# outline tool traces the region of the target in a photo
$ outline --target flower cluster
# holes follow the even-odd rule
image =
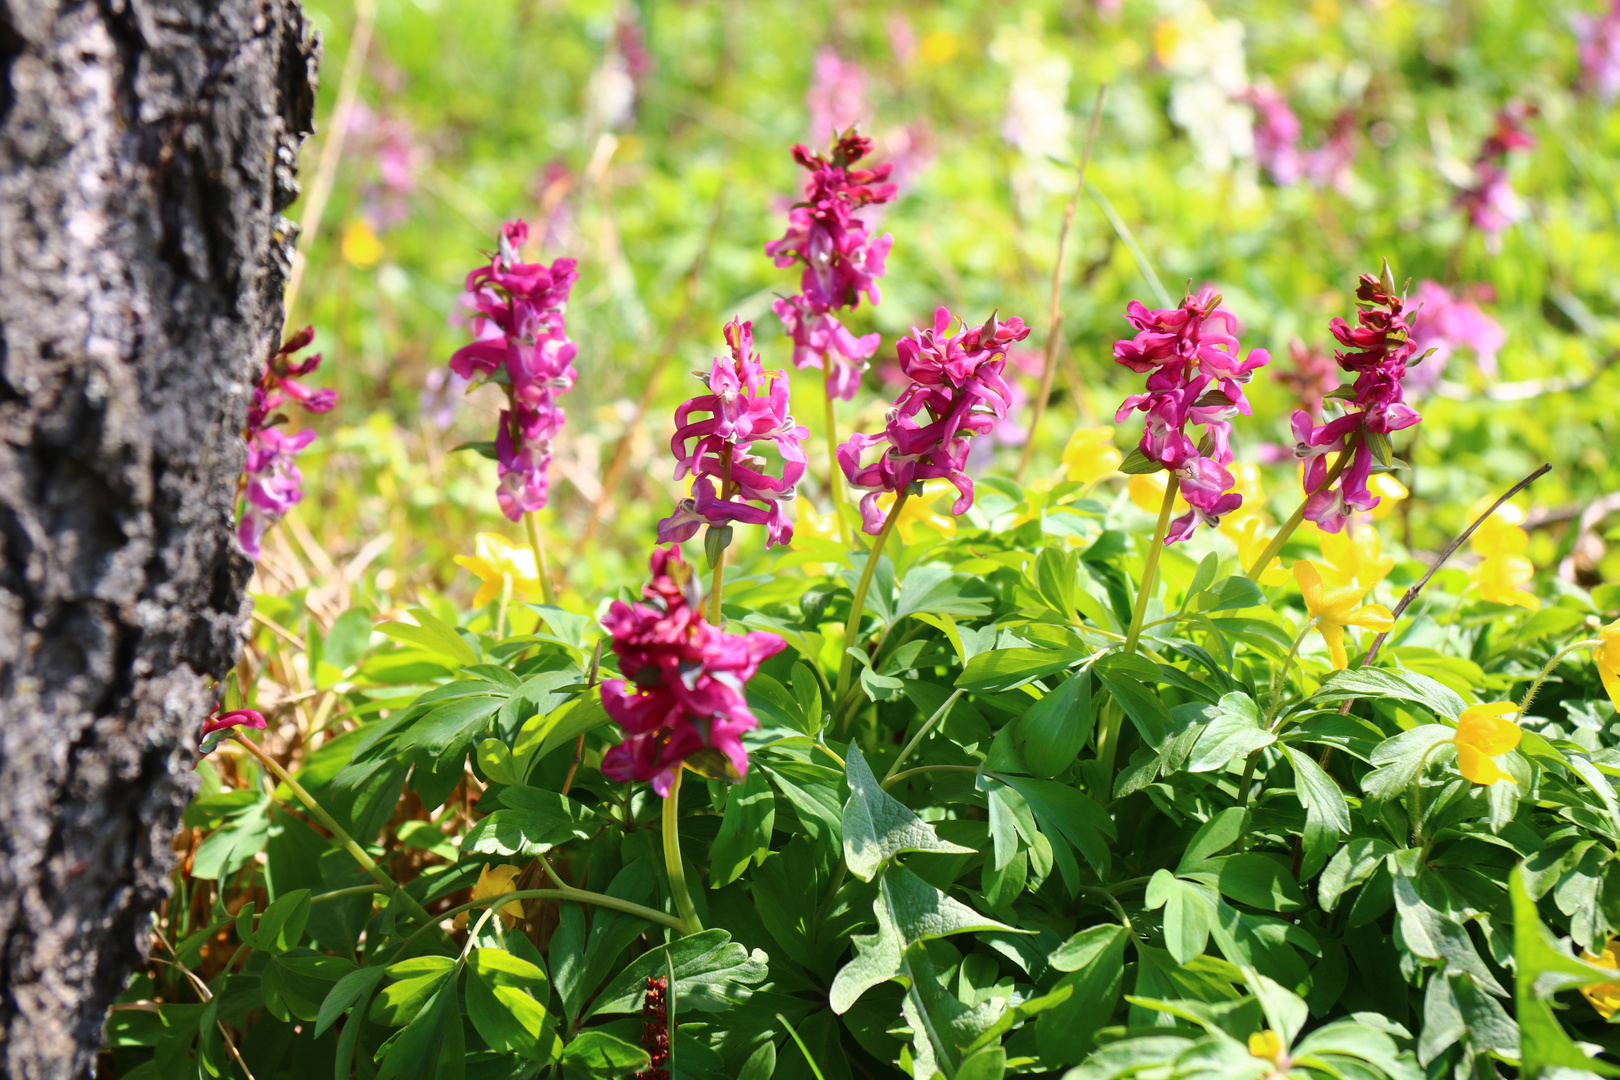
[[[642,1047],[647,1051],[650,1060],[647,1068],[636,1074],[636,1080],[670,1080],[671,1042],[674,1034],[669,1021],[667,996],[668,990],[668,978],[663,976],[646,978],[643,1012]]]
[[[1573,21],[1579,41],[1579,56],[1586,86],[1605,104],[1611,104],[1620,94],[1620,0],[1613,0],[1609,10],[1601,15],[1575,15]]]
[[[249,558],[258,559],[265,533],[303,498],[302,475],[294,460],[316,436],[312,428],[289,434],[277,429],[288,417],[275,411],[289,398],[310,413],[326,413],[336,405],[337,393],[330,389],[313,390],[297,380],[314,372],[322,360],[319,352],[295,362],[294,355],[314,342],[314,328],[307,326],[287,339],[268,361],[256,385],[243,433],[248,449],[243,478],[245,503],[238,525],[238,542]]]
[[[793,364],[826,370],[828,395],[843,400],[852,399],[868,362],[881,341],[876,332],[857,338],[847,330],[833,312],[858,306],[863,294],[874,306],[881,299],[876,279],[883,276],[892,238],[888,233],[873,240],[865,222],[855,213],[863,207],[891,201],[897,192],[894,184],[887,182],[891,169],[886,164],[869,170],[850,167],[871,152],[872,141],[850,132],[837,140],[830,160],[797,144],[793,149],[794,160],[810,172],[804,201],[791,210],[788,230],[782,238],[766,245],[765,251],[780,268],[803,262],[800,294],[775,301],[774,309],[794,343]]]
[[[552,445],[566,418],[556,399],[573,387],[577,374],[572,364],[577,348],[567,337],[564,315],[569,293],[578,276],[573,259],[558,259],[550,266],[519,262],[519,251],[528,238],[528,225],[520,220],[503,224],[498,249],[487,266],[471,271],[466,280],[466,300],[478,312],[472,323],[475,340],[457,351],[450,360],[451,371],[465,379],[481,378],[504,385],[509,405],[501,414],[495,448],[499,477],[497,499],[504,514],[513,521],[546,505]]]
[[[1528,547],[1529,537],[1522,527],[1525,517],[1524,512],[1512,504],[1503,504],[1479,525],[1469,539],[1470,548],[1481,559],[1472,572],[1482,597],[1486,601],[1537,610],[1541,604],[1537,596],[1521,587],[1534,575],[1534,566],[1522,553]],[[1476,505],[1470,516],[1476,516],[1484,508]]]
[[[1411,339],[1412,318],[1407,315],[1405,298],[1396,293],[1386,265],[1383,278],[1362,274],[1358,286],[1358,325],[1352,328],[1344,319],[1336,317],[1329,323],[1332,334],[1345,349],[1334,352],[1340,367],[1356,376],[1345,415],[1318,426],[1307,411],[1297,410],[1292,416],[1296,458],[1304,462],[1305,517],[1327,532],[1339,532],[1356,511],[1370,511],[1380,500],[1369,488],[1375,445],[1387,447],[1387,434],[1418,424],[1422,417],[1404,402],[1402,384],[1408,365],[1422,359]],[[1342,453],[1330,483],[1327,454]]]
[[[267,721],[260,713],[253,709],[243,708],[221,712],[218,706],[203,725],[200,753],[206,755],[215,749],[232,727],[242,727],[257,730],[264,730],[267,726]]]
[[[1335,363],[1325,350],[1294,339],[1289,346],[1290,366],[1272,369],[1272,378],[1285,386],[1305,410],[1314,418],[1321,419],[1325,396],[1340,386]]]
[[[1516,748],[1521,740],[1522,730],[1516,722],[1502,718],[1506,714],[1519,712],[1519,707],[1511,702],[1492,702],[1475,705],[1465,709],[1459,717],[1453,738],[1459,773],[1472,783],[1488,786],[1508,777],[1493,760]]]
[[[1302,126],[1284,96],[1269,84],[1262,83],[1251,86],[1241,97],[1254,108],[1255,115],[1253,133],[1255,157],[1258,163],[1265,168],[1274,183],[1280,187],[1290,186],[1298,181],[1304,173],[1304,162],[1299,148]]]
[[[650,560],[652,579],[642,590],[647,603],[614,602],[603,621],[626,679],[604,681],[601,692],[604,709],[626,735],[625,741],[607,751],[600,768],[605,778],[620,782],[650,780],[658,795],[666,795],[681,764],[692,757],[706,774],[738,778],[746,774],[749,761],[740,736],[758,725],[744,695],[744,687],[763,661],[786,647],[783,638],[763,631],[731,636],[703,619],[691,570],[681,559],[678,547],[656,549]]]
[[[1146,424],[1135,456],[1145,460],[1139,469],[1127,464],[1127,471],[1145,472],[1163,468],[1175,476],[1190,510],[1175,521],[1166,536],[1166,544],[1187,539],[1200,524],[1219,525],[1221,516],[1237,510],[1244,500],[1233,488],[1230,418],[1251,412],[1242,387],[1271,358],[1266,350],[1256,349],[1241,357],[1237,320],[1213,289],[1205,288],[1176,308],[1150,309],[1135,300],[1129,304],[1125,318],[1138,331],[1133,338],[1115,341],[1114,360],[1135,372],[1148,375],[1145,392],[1127,397],[1116,412],[1116,421],[1123,422],[1134,410],[1146,413]],[[1196,444],[1186,431],[1188,423],[1204,427],[1203,439]]]
[[[1497,374],[1497,354],[1505,341],[1505,334],[1500,324],[1464,295],[1455,294],[1434,280],[1423,280],[1417,287],[1414,298],[1421,315],[1420,324],[1413,326],[1412,339],[1416,355],[1430,355],[1430,363],[1424,365],[1407,384],[1425,387],[1437,383],[1447,361],[1456,348],[1465,347],[1472,351],[1482,372],[1493,377]],[[1474,291],[1489,290],[1488,286],[1476,286]]]
[[[1475,183],[1460,194],[1458,202],[1466,211],[1472,224],[1487,235],[1488,244],[1494,252],[1500,243],[1498,235],[1524,214],[1523,202],[1512,187],[1508,175],[1508,159],[1512,151],[1530,149],[1536,141],[1525,129],[1525,124],[1534,113],[1533,108],[1513,102],[1498,112],[1494,131],[1482,145],[1474,166]]]
[[[788,413],[789,387],[785,372],[765,372],[753,347],[752,323],[734,320],[724,330],[731,355],[716,358],[706,382],[709,393],[689,399],[676,410],[671,450],[677,461],[675,480],[693,475],[692,496],[681,501],[674,514],[659,523],[659,543],[680,542],[691,538],[702,524],[721,527],[736,521],[767,526],[767,546],[790,542],[793,529],[786,510],[805,471],[807,461],[801,442],[809,433]],[[765,473],[766,459],[747,453],[753,443],[763,440],[773,443],[783,463],[779,479]],[[693,413],[707,414],[707,419],[693,420]]]
[[[897,343],[900,368],[911,381],[889,410],[885,431],[871,435],[856,433],[838,448],[837,460],[852,488],[866,492],[861,501],[864,532],[877,535],[885,518],[879,504],[880,495],[909,489],[913,483],[935,478],[949,480],[959,493],[951,512],[960,516],[973,504],[973,485],[965,470],[971,435],[984,435],[1007,416],[1011,393],[1003,377],[1008,346],[1027,337],[1030,331],[1019,317],[1002,322],[994,314],[980,327],[962,326],[954,336],[948,333],[954,317],[942,305],[936,312],[931,329],[913,329],[912,336]],[[868,447],[886,445],[879,459],[863,467],[860,460]]]

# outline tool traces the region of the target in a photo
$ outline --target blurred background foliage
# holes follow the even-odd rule
[[[544,520],[574,598],[641,578],[655,523],[681,495],[666,450],[674,404],[693,393],[730,317],[752,318],[767,367],[787,367],[790,348],[769,305],[797,283],[763,254],[802,184],[789,147],[828,139],[811,125],[859,119],[902,185],[877,227],[895,236],[880,306],[863,305],[847,320],[856,334],[880,329],[885,342],[840,430],[880,425],[896,337],[943,305],[974,322],[996,309],[1034,325],[1021,389],[1034,394],[1058,233],[1100,86],[1107,83],[1086,194],[1079,198],[1063,265],[1061,367],[1029,476],[1052,476],[1074,427],[1104,421],[1138,379],[1109,358],[1128,300],[1155,298],[1126,234],[1171,292],[1214,283],[1243,322],[1245,347],[1266,346],[1275,358],[1248,389],[1256,415],[1237,429],[1237,460],[1264,464],[1274,518],[1285,517],[1299,496],[1288,448],[1290,344],[1327,348],[1329,317],[1351,315],[1355,277],[1388,259],[1398,280],[1435,281],[1501,331],[1497,355],[1464,334],[1427,395],[1393,539],[1421,554],[1442,548],[1480,497],[1503,490],[1545,459],[1555,466],[1527,500],[1534,563],[1584,587],[1620,578],[1619,518],[1582,512],[1619,488],[1620,116],[1577,51],[1601,10],[1593,3],[1516,0],[1140,0],[1012,4],[703,0],[381,0],[345,122],[334,122],[358,16],[349,0],[305,0],[326,46],[317,138],[304,151],[303,183],[311,191],[329,141],[341,137],[329,202],[300,245],[308,261],[288,327],[313,323],[341,402],[301,461],[310,495],[269,541],[256,590],[307,598],[324,622],[352,603],[377,610],[441,592],[464,609],[477,583],[451,562],[481,529],[522,536],[495,508],[493,462],[452,448],[490,433],[501,397],[493,387],[463,397],[444,364],[469,333],[460,287],[508,217],[529,220],[541,257],[580,260],[568,326],[580,349]],[[1504,154],[1511,222],[1494,234],[1472,224],[1464,200],[1500,110],[1522,104],[1534,146]],[[826,509],[821,380],[811,372],[794,386],[794,412],[814,433],[804,496]],[[1252,126],[1265,93],[1280,94],[1298,118],[1297,162],[1281,161]],[[1013,472],[1021,452],[1013,429],[980,475]],[[601,483],[621,438],[628,464],[614,491]],[[733,553],[746,565],[761,554],[753,536]]]

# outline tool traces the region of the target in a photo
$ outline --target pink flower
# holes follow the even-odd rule
[[[851,133],[837,139],[831,160],[812,154],[802,145],[793,147],[794,159],[811,173],[803,201],[790,211],[788,232],[765,248],[780,268],[803,262],[799,295],[777,301],[775,309],[795,343],[794,365],[831,370],[826,386],[830,396],[844,400],[852,398],[879,339],[876,333],[855,339],[831,312],[858,306],[862,295],[875,306],[881,299],[877,281],[883,274],[892,236],[871,237],[867,225],[856,213],[861,208],[891,201],[897,192],[887,165],[870,170],[850,168],[871,152],[871,141]]]
[[[496,501],[511,521],[544,507],[548,498],[547,470],[552,456],[552,443],[567,419],[557,399],[572,389],[578,375],[573,365],[578,349],[567,336],[565,312],[570,291],[578,276],[575,259],[557,259],[549,266],[519,262],[519,251],[529,236],[526,222],[519,220],[503,224],[498,249],[487,266],[476,268],[466,279],[465,302],[477,312],[472,325],[474,341],[456,351],[448,363],[453,374],[464,380],[483,379],[500,383],[508,396],[508,408],[501,413],[496,448],[499,482]]]
[[[1330,134],[1320,147],[1305,153],[1303,160],[1305,173],[1318,188],[1326,189],[1331,188],[1343,193],[1349,189],[1351,175],[1350,168],[1355,158],[1355,116],[1351,110],[1345,109],[1336,116]]]
[[[1525,214],[1523,202],[1512,187],[1508,175],[1507,164],[1512,151],[1530,149],[1536,142],[1523,125],[1537,112],[1534,108],[1514,101],[1498,111],[1495,129],[1482,145],[1475,163],[1475,184],[1458,195],[1458,204],[1466,210],[1472,224],[1487,234],[1487,246],[1494,252],[1499,246],[1498,234]]]
[[[1380,500],[1367,489],[1373,454],[1368,439],[1369,433],[1381,436],[1418,424],[1422,417],[1402,400],[1408,364],[1424,359],[1412,338],[1415,318],[1407,315],[1405,297],[1395,294],[1386,266],[1383,279],[1365,273],[1359,280],[1357,324],[1354,328],[1337,316],[1330,323],[1331,333],[1346,348],[1334,354],[1340,367],[1356,376],[1346,414],[1318,427],[1303,409],[1293,415],[1297,457],[1308,462],[1302,482],[1307,498],[1303,515],[1329,533],[1343,530],[1354,513],[1371,510]],[[1344,452],[1354,441],[1354,455],[1332,485],[1324,487],[1328,473],[1327,454]]]
[[[1250,86],[1242,97],[1255,109],[1254,140],[1256,161],[1268,171],[1273,182],[1281,187],[1291,186],[1300,179],[1305,169],[1299,148],[1301,125],[1284,96],[1268,85]]]
[[[1290,343],[1289,350],[1292,367],[1273,369],[1272,378],[1286,386],[1313,419],[1321,419],[1325,395],[1340,386],[1333,360],[1324,350],[1314,346],[1308,347],[1297,339]]]
[[[313,342],[314,330],[309,325],[289,337],[267,362],[256,385],[243,432],[248,451],[244,467],[243,492],[246,497],[237,528],[239,544],[248,558],[258,559],[264,534],[303,498],[302,475],[293,460],[316,436],[311,428],[287,435],[280,426],[288,420],[285,414],[274,412],[289,398],[310,413],[326,413],[336,405],[337,393],[329,389],[315,390],[296,380],[314,372],[322,360],[319,352],[297,362],[292,357]]]
[[[674,514],[659,524],[659,542],[677,543],[691,538],[704,523],[721,528],[733,522],[766,525],[768,546],[789,543],[793,529],[784,509],[792,500],[808,463],[800,441],[809,434],[788,414],[789,392],[787,377],[782,371],[765,372],[753,348],[752,323],[734,320],[724,328],[731,355],[716,358],[706,382],[710,392],[690,399],[677,408],[671,450],[676,460],[675,480],[694,474],[693,497],[680,501]],[[768,475],[764,458],[748,453],[755,442],[771,442],[782,463],[780,478]]]
[[[1114,359],[1133,371],[1148,374],[1144,393],[1127,396],[1115,414],[1119,423],[1138,410],[1146,415],[1139,454],[1176,475],[1191,510],[1173,523],[1166,536],[1166,544],[1188,539],[1200,524],[1213,525],[1243,504],[1227,466],[1231,463],[1231,418],[1251,412],[1242,388],[1271,357],[1261,348],[1242,355],[1236,315],[1221,306],[1221,296],[1207,287],[1172,309],[1150,309],[1135,300],[1128,305],[1125,318],[1137,332],[1133,338],[1115,341]],[[1191,423],[1205,428],[1202,439],[1196,443],[1185,429]]]
[[[749,763],[740,735],[758,725],[743,692],[762,662],[786,647],[783,638],[763,631],[731,636],[704,620],[698,605],[692,573],[681,560],[678,548],[656,550],[651,559],[652,581],[642,590],[647,603],[614,602],[603,622],[625,678],[602,683],[603,707],[627,737],[604,756],[600,770],[607,779],[620,782],[650,780],[659,796],[667,795],[675,773],[685,760],[705,750],[717,750],[735,778],[745,777]]]
[[[852,488],[866,492],[861,502],[864,532],[874,535],[881,531],[884,516],[877,503],[881,493],[894,493],[924,479],[948,479],[960,492],[951,512],[959,516],[973,504],[973,485],[966,472],[970,436],[988,434],[1007,414],[1012,393],[1003,378],[1008,344],[1028,337],[1029,330],[1018,317],[1002,322],[993,315],[984,325],[947,334],[954,317],[943,306],[937,309],[931,330],[916,329],[896,346],[900,368],[911,381],[896,400],[883,433],[871,435],[856,433],[838,448],[836,457]],[[862,466],[864,451],[875,446],[887,447],[876,461]]]
[[[1585,87],[1605,104],[1611,104],[1620,94],[1620,0],[1614,0],[1609,11],[1600,16],[1576,15],[1572,20],[1579,42],[1578,49]]]
[[[206,755],[216,748],[231,728],[238,726],[262,731],[268,726],[265,718],[255,710],[245,708],[223,712],[217,706],[215,711],[205,722],[199,747],[200,753]]]
[[[810,137],[815,143],[830,138],[836,140],[840,133],[869,117],[870,111],[866,95],[867,75],[860,63],[843,61],[833,48],[823,47],[817,51],[814,60],[812,81],[806,96],[806,104],[810,117]]]
[[[1506,340],[1502,326],[1471,301],[1454,295],[1444,286],[1432,280],[1423,280],[1417,287],[1415,308],[1422,314],[1413,322],[1412,339],[1415,355],[1429,354],[1429,361],[1409,377],[1406,386],[1428,390],[1439,378],[1446,363],[1457,347],[1464,347],[1472,351],[1482,372],[1493,378],[1498,372],[1497,354]]]

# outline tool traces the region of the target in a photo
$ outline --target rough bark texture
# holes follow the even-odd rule
[[[294,229],[279,213],[294,199],[296,152],[311,123],[318,45],[296,0],[0,0],[0,1060],[0,1074],[16,1077],[84,1076],[99,1045],[106,1010],[149,944],[149,916],[168,891],[172,837],[191,788],[196,732],[213,704],[209,684],[233,664],[241,643],[248,564],[233,544],[232,503],[243,456],[240,433],[252,378],[281,333],[283,285]]]

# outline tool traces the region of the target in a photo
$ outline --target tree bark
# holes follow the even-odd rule
[[[17,1077],[85,1076],[100,1044],[106,1011],[150,946],[150,915],[169,890],[172,839],[191,790],[198,729],[214,703],[209,686],[233,665],[244,637],[248,564],[234,543],[233,501],[244,456],[241,431],[253,379],[282,332],[281,295],[296,229],[280,214],[295,197],[296,150],[311,127],[318,44],[296,0],[0,0],[0,1060],[0,1074]]]

